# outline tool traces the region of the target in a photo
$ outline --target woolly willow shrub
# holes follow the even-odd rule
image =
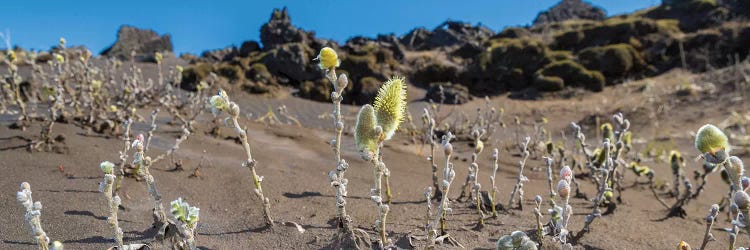
[[[239,135],[241,141],[247,158],[242,164],[243,167],[248,167],[251,171],[255,187],[254,192],[261,201],[263,206],[264,217],[266,225],[273,226],[274,222],[270,214],[270,201],[263,193],[262,186],[263,176],[258,176],[255,168],[257,163],[252,156],[246,130],[241,127],[239,123],[240,107],[234,102],[232,102],[224,90],[220,90],[218,94],[209,99],[213,115],[217,115],[221,112],[225,112],[230,116],[224,122],[234,128]]]
[[[355,128],[355,143],[363,158],[372,163],[374,172],[375,180],[374,188],[371,191],[371,198],[376,204],[378,208],[378,219],[376,222],[380,236],[379,246],[383,248],[388,242],[385,228],[391,194],[388,178],[390,173],[382,159],[381,150],[385,141],[390,140],[395,133],[405,116],[406,104],[406,85],[405,78],[395,77],[383,84],[379,90],[373,105],[367,104],[361,107],[357,118],[357,122]],[[385,181],[385,189],[386,198],[383,199],[382,186]]]
[[[731,148],[728,142],[727,136],[717,127],[710,124],[706,124],[699,129],[695,139],[695,148],[700,151],[704,160],[704,164],[715,165],[724,169],[727,173],[730,184],[730,217],[732,221],[732,227],[729,231],[729,247],[734,250],[737,235],[740,233],[740,229],[745,227],[750,224],[750,219],[747,217],[750,216],[750,197],[746,192],[747,188],[743,185],[742,181],[744,176],[744,164],[739,157],[730,155]]]
[[[341,156],[341,147],[342,135],[344,128],[344,120],[342,116],[341,103],[343,100],[343,93],[349,82],[348,77],[344,74],[337,76],[335,70],[340,64],[337,53],[331,47],[324,47],[315,59],[319,61],[319,68],[325,72],[326,77],[334,87],[331,93],[331,99],[334,107],[332,115],[335,132],[335,137],[332,139],[331,144],[336,164],[335,170],[329,172],[329,180],[336,193],[336,200],[337,226],[341,229],[341,233],[346,236],[354,243],[357,248],[361,247],[361,241],[369,242],[369,237],[366,232],[354,228],[351,217],[347,213],[346,206],[346,202],[348,179],[344,178],[349,165]],[[286,110],[284,106],[284,109],[280,109],[281,113],[285,115]],[[299,122],[294,119],[297,123],[299,126]]]
[[[27,182],[22,182],[20,190],[16,196],[17,200],[25,209],[25,220],[29,225],[33,236],[40,250],[48,250],[49,239],[42,227],[40,218],[42,206],[41,202],[37,201],[35,202],[32,197],[32,192],[30,188],[30,184]]]

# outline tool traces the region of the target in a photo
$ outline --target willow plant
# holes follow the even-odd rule
[[[239,135],[241,141],[246,155],[246,159],[241,165],[250,169],[252,174],[255,189],[254,192],[261,201],[263,206],[263,212],[266,225],[273,226],[274,222],[270,214],[270,200],[264,195],[262,187],[263,177],[256,174],[256,167],[257,163],[252,156],[246,129],[241,127],[239,123],[240,109],[238,105],[230,99],[224,90],[220,90],[218,94],[210,98],[210,103],[213,114],[215,115],[221,112],[226,112],[231,117],[227,118],[227,123],[231,125]]]
[[[378,208],[378,217],[376,225],[380,234],[379,246],[382,248],[388,244],[387,236],[385,228],[387,215],[390,209],[388,204],[391,199],[391,192],[388,178],[390,173],[382,159],[382,151],[383,143],[392,138],[405,116],[406,104],[406,86],[405,79],[400,77],[395,77],[384,83],[379,90],[373,105],[368,104],[361,107],[357,119],[354,137],[357,148],[362,153],[362,157],[373,165],[375,183],[370,195]],[[383,182],[385,183],[385,199],[382,190]]]

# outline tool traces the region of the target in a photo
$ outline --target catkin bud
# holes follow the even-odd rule
[[[729,158],[730,167],[738,176],[742,176],[743,175],[745,170],[744,168],[744,164],[740,158],[736,156],[732,156],[730,157]]]
[[[682,241],[678,244],[677,249],[678,250],[691,250],[691,249],[690,245],[686,242],[684,241]]]
[[[452,155],[453,151],[453,147],[451,143],[447,142],[444,142],[443,147],[444,153],[447,157],[447,155]]]
[[[567,198],[569,197],[570,189],[570,185],[568,181],[564,180],[560,180],[558,183],[557,187],[557,191],[561,198]]]
[[[28,200],[28,196],[25,192],[21,191],[20,190],[17,194],[16,198],[18,202],[23,203],[27,202]]]
[[[477,140],[474,153],[478,155],[479,154],[483,151],[484,145],[482,141],[481,140]]]
[[[106,174],[112,174],[114,168],[114,164],[113,163],[108,161],[105,161],[100,164],[100,166],[101,170]]]
[[[216,114],[220,111],[224,111],[228,109],[229,108],[228,97],[225,91],[223,90],[219,90],[218,94],[211,97],[209,101],[213,112]]]
[[[719,210],[720,208],[718,204],[714,204],[711,206],[710,213],[710,214],[714,216],[718,215]]]
[[[371,154],[377,150],[378,144],[379,135],[376,130],[376,122],[375,111],[371,105],[367,104],[360,109],[355,127],[355,131],[354,135],[355,143],[360,151],[367,154]]]
[[[58,54],[54,54],[54,57],[57,62],[61,64],[65,62],[65,58],[62,55]]]
[[[163,54],[159,52],[157,52],[154,54],[154,58],[157,64],[161,64],[163,60]]]
[[[717,127],[710,124],[706,124],[699,129],[695,139],[695,147],[702,153],[706,154],[706,153],[714,155],[719,151],[729,151],[728,137]]]
[[[318,66],[322,69],[333,69],[339,66],[340,65],[340,61],[336,52],[336,51],[329,47],[325,47],[320,50],[320,51],[318,55],[315,59],[320,61],[319,62]]]
[[[6,57],[6,61],[7,59],[10,63],[14,63],[16,61],[17,57],[15,51],[9,49],[7,52]]]
[[[750,208],[750,197],[746,192],[742,191],[737,191],[736,193],[735,191],[734,199],[735,203],[739,209],[744,210]]]
[[[571,181],[573,176],[573,172],[570,167],[566,165],[566,166],[563,167],[560,172],[560,178],[569,182]]]
[[[341,74],[338,78],[335,88],[339,92],[343,91],[347,86],[349,81],[347,76],[345,74]]]
[[[51,246],[51,250],[64,250],[64,247],[62,243],[58,241],[54,241]]]
[[[614,131],[612,126],[610,123],[606,123],[602,125],[601,125],[600,129],[602,133],[602,138],[605,139],[609,139],[612,143],[614,140]]]

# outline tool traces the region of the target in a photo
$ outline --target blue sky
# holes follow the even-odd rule
[[[102,0],[84,0],[78,1],[2,0],[0,4],[0,32],[10,31],[12,44],[29,49],[47,49],[56,44],[60,37],[65,37],[70,45],[85,45],[97,54],[115,41],[117,28],[124,23],[138,27],[154,29],[160,34],[167,33],[172,35],[175,52],[199,53],[203,50],[221,48],[247,40],[259,40],[260,26],[268,20],[273,9],[287,6],[294,24],[306,30],[314,30],[318,37],[333,39],[340,42],[357,35],[371,36],[388,33],[403,35],[413,28],[421,26],[431,29],[448,19],[465,21],[473,24],[480,23],[498,31],[505,27],[530,24],[538,12],[555,4],[559,0],[500,0],[448,1],[444,0],[362,1],[329,0],[317,1],[306,0],[290,1],[209,1],[185,0],[181,1],[139,0],[118,1]],[[593,4],[604,8],[610,16],[648,7],[659,3],[659,0],[591,0]],[[0,48],[5,47],[4,43],[0,43]]]

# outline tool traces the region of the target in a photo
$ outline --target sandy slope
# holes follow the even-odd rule
[[[197,133],[189,138],[175,156],[184,161],[186,172],[172,172],[168,161],[161,162],[152,169],[165,202],[182,197],[202,209],[197,239],[203,249],[312,249],[329,248],[336,231],[328,222],[334,215],[334,192],[327,180],[327,172],[334,168],[329,142],[333,135],[328,127],[330,117],[318,117],[331,109],[331,105],[288,97],[274,99],[238,94],[234,97],[241,105],[243,113],[261,114],[283,103],[306,127],[291,125],[270,126],[245,120],[260,175],[265,176],[264,190],[271,199],[273,216],[279,221],[292,221],[301,224],[307,231],[301,234],[291,227],[264,228],[260,206],[252,191],[252,180],[248,170],[239,166],[244,156],[240,146],[231,140],[211,137],[202,133],[210,129],[211,115],[201,115]],[[24,132],[7,128],[5,121],[0,129],[0,228],[0,249],[35,249],[15,196],[21,181],[30,181],[35,199],[44,203],[42,218],[45,229],[53,240],[62,240],[69,249],[103,249],[112,245],[106,219],[105,199],[96,189],[103,176],[97,165],[104,160],[116,161],[123,142],[117,139],[85,135],[83,130],[70,124],[55,126],[55,133],[65,135],[69,154],[30,153],[22,149],[10,149],[26,142],[15,137],[33,138],[38,135],[39,124]],[[689,77],[679,73],[670,73],[663,76],[569,99],[552,98],[540,101],[525,101],[499,97],[492,99],[492,106],[506,109],[505,123],[511,124],[513,116],[519,116],[526,124],[543,116],[551,120],[548,128],[559,139],[559,131],[564,129],[570,138],[569,122],[582,120],[592,115],[608,118],[614,111],[622,111],[632,120],[637,142],[636,151],[644,151],[647,142],[657,140],[681,149],[689,159],[697,155],[688,132],[707,122],[718,123],[732,111],[748,111],[745,102],[733,103],[727,99],[700,94],[693,100],[675,97],[673,91]],[[624,194],[625,203],[620,205],[614,214],[597,219],[593,225],[593,231],[582,240],[582,247],[589,249],[672,249],[682,239],[698,247],[703,236],[703,219],[711,204],[719,201],[727,188],[715,174],[705,193],[687,207],[688,217],[660,220],[666,213],[644,186],[628,188]],[[418,155],[420,145],[409,144],[407,136],[401,135],[388,143],[384,153],[386,163],[391,170],[394,199],[388,225],[390,238],[401,248],[410,248],[407,234],[423,235],[425,210],[423,189],[431,183],[429,166],[424,156]],[[525,185],[525,211],[512,210],[487,221],[487,227],[479,231],[465,230],[474,226],[476,215],[467,203],[453,203],[454,211],[449,218],[449,232],[468,248],[493,248],[496,239],[515,230],[532,230],[535,224],[530,199],[537,194],[546,195],[546,174],[539,170],[542,165],[539,159],[531,159],[527,174],[531,181]],[[347,134],[343,140],[344,157],[352,165],[346,176],[350,180],[348,208],[357,226],[370,232],[376,215],[374,204],[367,198],[372,181],[371,167],[361,160],[355,151],[352,137]],[[123,205],[128,208],[119,214],[127,242],[149,242],[152,234],[149,230],[151,221],[150,202],[143,183],[127,178],[123,188]],[[506,203],[517,173],[517,152],[510,146],[515,130],[509,126],[499,131],[486,148],[499,147],[501,154],[498,202]],[[164,124],[170,118],[163,112],[151,155],[158,154],[171,147],[178,128]],[[456,161],[457,177],[451,197],[458,197],[458,188],[466,175],[470,147],[465,141],[454,144],[459,155]],[[569,229],[578,232],[590,208],[590,201],[573,199],[574,214]],[[484,105],[484,100],[476,100],[466,105],[445,107],[444,112],[474,114],[476,108]],[[482,188],[489,188],[489,149],[480,158]],[[645,161],[656,170],[657,179],[672,182],[668,164]],[[714,230],[718,242],[711,242],[710,249],[726,248],[727,233]],[[418,117],[426,103],[414,101],[409,108]],[[596,192],[590,181],[582,181],[584,192],[591,196]],[[716,228],[727,227],[726,215],[721,213]],[[348,123],[352,123],[356,107],[347,107]],[[700,163],[689,161],[687,172],[699,169]],[[738,246],[747,246],[750,242],[744,235],[739,237]],[[631,186],[635,177],[629,173],[624,184]],[[139,124],[134,132],[145,132],[146,124]],[[188,178],[197,167],[200,173],[198,178]],[[225,129],[225,135],[233,136],[230,130]],[[589,130],[595,125],[583,123]],[[597,137],[590,133],[591,143]],[[641,92],[645,84],[651,87]]]

